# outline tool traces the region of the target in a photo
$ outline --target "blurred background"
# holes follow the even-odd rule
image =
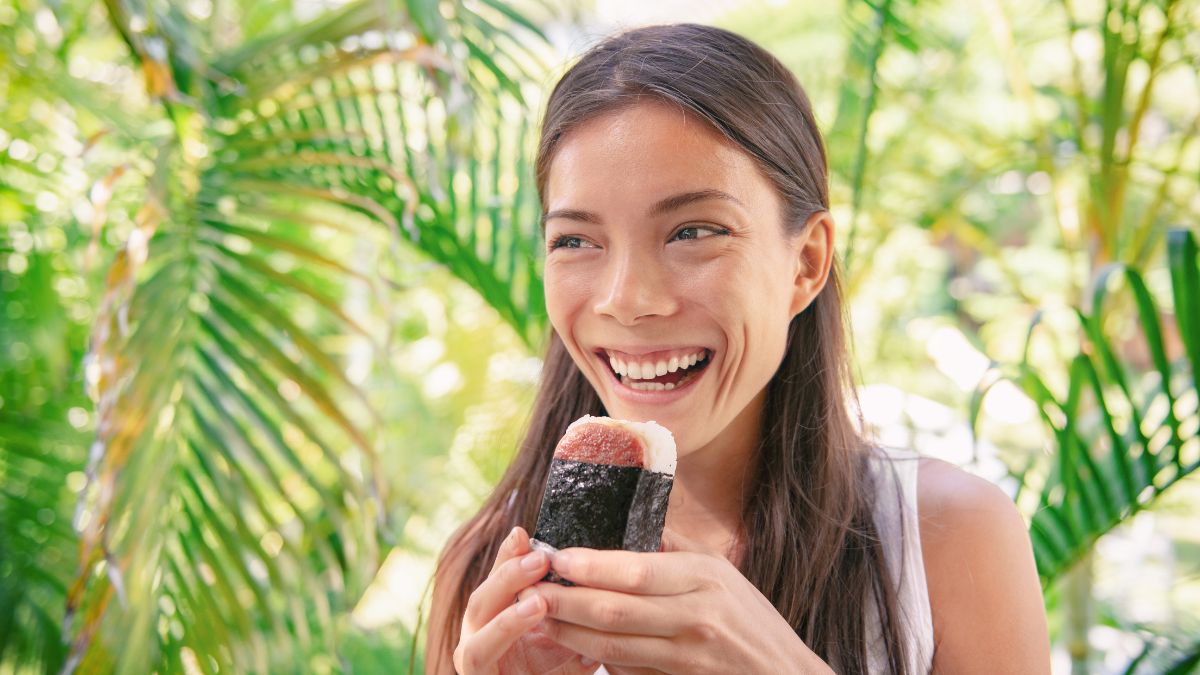
[[[611,31],[654,22],[694,21],[727,27],[762,43],[796,72],[812,100],[829,147],[833,203],[850,300],[862,419],[879,442],[946,458],[1003,486],[1029,520],[1051,624],[1055,673],[1193,672],[1200,654],[1200,438],[1196,371],[1200,360],[1200,275],[1195,240],[1200,210],[1200,4],[1194,0],[845,0],[841,2],[392,0],[0,0],[0,672],[421,672],[423,604],[438,550],[500,476],[526,423],[547,324],[541,294],[537,201],[529,170],[547,89],[580,52]]]

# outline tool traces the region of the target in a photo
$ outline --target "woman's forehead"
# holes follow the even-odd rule
[[[561,140],[549,168],[546,187],[547,210],[576,207],[580,201],[604,204],[612,200],[650,202],[684,192],[708,189],[721,191],[743,200],[757,197],[765,181],[750,155],[707,124],[676,106],[655,103],[634,106],[591,119],[572,130]]]

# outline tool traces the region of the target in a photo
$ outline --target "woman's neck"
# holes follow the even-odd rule
[[[683,457],[679,461],[670,499],[667,525],[677,533],[716,553],[734,557],[743,512],[747,496],[746,491],[756,467],[757,449],[761,434],[761,416],[765,394],[761,392],[728,426],[708,443]]]

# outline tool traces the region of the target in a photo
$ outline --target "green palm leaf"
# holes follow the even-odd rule
[[[50,671],[60,666],[65,656],[60,637],[61,603],[69,579],[66,573],[74,550],[74,539],[70,526],[70,506],[73,496],[62,478],[82,465],[79,450],[86,444],[85,435],[66,424],[66,414],[49,416],[53,413],[65,413],[65,409],[53,404],[42,411],[43,416],[36,417],[0,410],[0,667],[17,671]]]
[[[52,672],[61,667],[66,655],[61,633],[63,604],[77,547],[71,523],[78,482],[86,459],[88,406],[80,366],[88,331],[85,300],[91,279],[82,265],[89,243],[60,206],[87,201],[87,177],[74,160],[77,151],[71,131],[87,122],[53,104],[56,92],[43,90],[41,82],[66,80],[65,68],[53,60],[22,61],[17,36],[35,24],[32,17],[19,16],[13,30],[0,30],[0,105],[6,113],[0,129],[0,519],[0,672]]]
[[[160,96],[176,132],[160,148],[148,198],[128,244],[113,263],[92,340],[89,371],[97,412],[97,435],[80,504],[80,568],[66,595],[71,642],[69,670],[143,672],[161,663],[209,669],[299,670],[338,653],[339,620],[378,570],[382,547],[398,537],[378,458],[385,448],[377,403],[328,346],[350,335],[383,361],[389,330],[347,309],[346,292],[361,293],[383,315],[389,283],[371,270],[399,245],[412,245],[474,287],[531,344],[545,325],[537,263],[538,208],[523,159],[531,114],[521,91],[529,69],[540,69],[525,42],[495,36],[532,22],[490,3],[445,17],[433,2],[357,2],[277,37],[254,40],[208,63],[199,57],[200,32],[179,15],[148,6],[110,5],[111,16],[147,74],[149,91]],[[133,31],[127,22],[132,14],[148,18],[150,29]]]
[[[1173,645],[1161,639],[1150,636],[1139,653],[1125,668],[1124,675],[1135,675],[1139,673],[1162,673],[1166,675],[1187,675],[1195,672],[1200,665],[1200,643],[1188,643],[1181,640],[1179,642],[1183,647]]]
[[[270,43],[271,49],[223,60],[218,66],[245,84],[240,90],[218,95],[215,103],[227,129],[217,140],[216,155],[223,166],[221,193],[293,199],[303,196],[333,202],[380,223],[398,238],[405,238],[476,289],[530,345],[537,341],[544,325],[537,247],[539,208],[529,182],[529,112],[516,79],[509,75],[529,62],[525,47],[520,54],[480,15],[458,6],[453,22],[408,8],[435,33],[462,44],[470,57],[461,66],[448,62],[443,49],[422,39],[393,46],[365,39],[364,26],[387,28],[396,21],[389,4],[368,2],[355,4],[312,28]],[[358,50],[349,54],[327,48],[362,34]],[[238,204],[253,214],[260,204]]]
[[[1195,325],[1199,312],[1194,305],[1200,297],[1200,270],[1195,235],[1183,229],[1168,233],[1168,262],[1172,283],[1175,332],[1151,294],[1141,273],[1125,265],[1111,265],[1099,276],[1093,290],[1091,312],[1076,312],[1084,334],[1082,349],[1069,366],[1066,396],[1056,396],[1027,359],[1018,365],[1014,378],[1040,409],[1043,420],[1055,439],[1057,453],[1024,474],[1041,485],[1030,526],[1039,573],[1045,583],[1052,583],[1090,550],[1097,539],[1137,512],[1149,506],[1167,489],[1200,468],[1200,387],[1197,382],[1200,341]],[[1121,355],[1105,327],[1117,320],[1105,311],[1118,279],[1123,279],[1136,309],[1137,325],[1148,366],[1139,371],[1131,357]],[[1167,346],[1174,335],[1178,335],[1178,347]],[[972,416],[979,418],[977,403]]]

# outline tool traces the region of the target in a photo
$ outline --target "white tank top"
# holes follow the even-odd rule
[[[917,487],[919,456],[912,452],[894,449],[881,449],[872,458],[871,465],[877,488],[874,516],[877,529],[882,542],[892,580],[898,589],[898,605],[908,640],[907,649],[908,673],[930,673],[934,648],[932,618],[920,539],[917,506]],[[868,602],[867,636],[871,643],[869,654],[869,675],[882,675],[890,673],[877,611],[873,602]],[[594,675],[610,675],[602,665]]]
[[[917,494],[919,455],[909,451],[893,449],[880,449],[871,462],[877,490],[874,517],[893,583],[898,590],[897,603],[907,641],[907,671],[914,674],[931,672],[934,649],[932,617],[920,539]],[[890,673],[879,622],[878,613],[873,602],[868,602],[867,635],[872,645],[869,651],[869,671],[872,675]]]

